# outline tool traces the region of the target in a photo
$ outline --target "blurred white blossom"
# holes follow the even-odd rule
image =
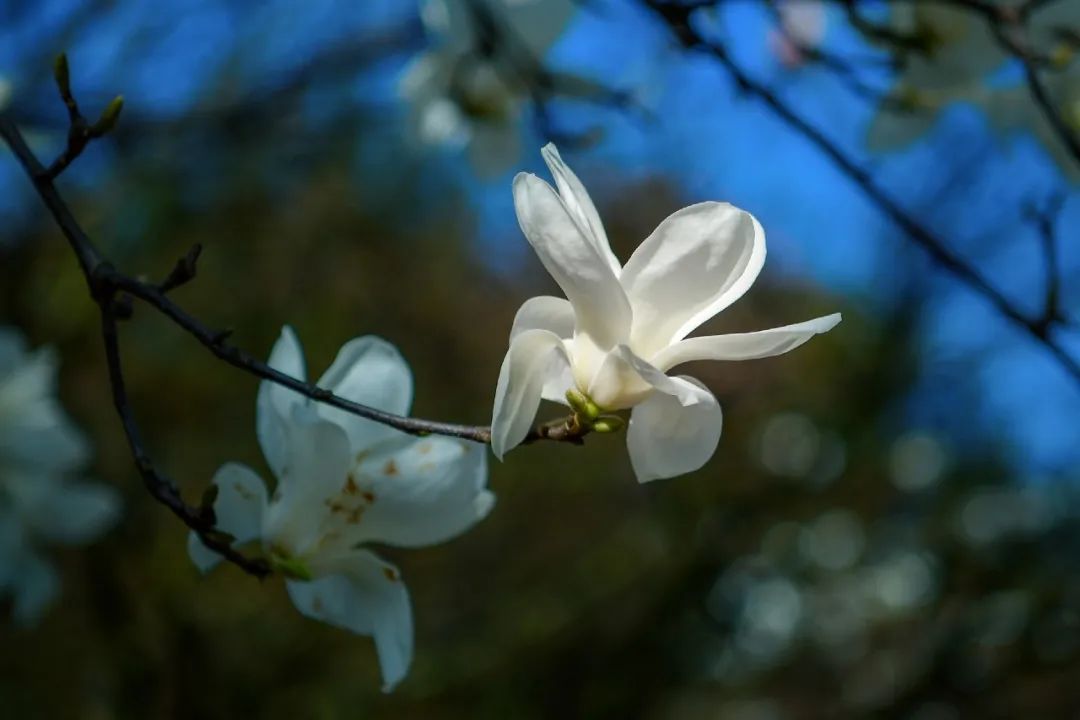
[[[805,62],[805,49],[816,49],[822,41],[826,32],[827,16],[822,0],[781,0],[776,5],[779,27],[771,30],[768,36],[769,47],[780,62],[788,68],[797,68]]]
[[[1080,168],[1047,120],[1019,72],[1004,76],[1000,71],[1015,61],[995,36],[990,24],[977,12],[937,3],[890,3],[889,8],[889,28],[905,35],[922,38],[928,50],[908,53],[893,87],[892,97],[911,107],[909,113],[881,107],[869,127],[868,144],[872,150],[886,151],[901,148],[923,137],[934,125],[944,109],[955,103],[972,104],[985,112],[993,129],[1002,134],[1024,132],[1032,134],[1047,150],[1056,164],[1073,180],[1080,180]],[[1043,75],[1051,105],[1074,132],[1080,132],[1080,63],[1074,43],[1062,34],[1062,29],[1080,29],[1080,2],[1054,2],[1031,14],[1028,21],[1030,46],[1053,59],[1056,67]]]
[[[670,216],[639,246],[624,268],[611,250],[598,214],[582,183],[550,144],[541,151],[556,181],[558,191],[535,175],[521,173],[514,179],[513,192],[519,223],[526,238],[568,299],[545,296],[530,298],[517,312],[497,385],[492,422],[492,447],[498,458],[525,439],[542,398],[568,404],[568,392],[601,413],[633,408],[626,440],[639,482],[683,474],[701,467],[715,451],[721,432],[721,409],[715,397],[694,377],[666,375],[671,368],[695,360],[742,360],[781,355],[840,322],[839,313],[766,331],[684,339],[690,332],[740,298],[755,280],[765,260],[764,232],[753,216],[726,203],[706,202],[686,207]]]
[[[51,348],[29,351],[22,335],[10,328],[0,328],[0,594],[10,594],[13,599],[13,616],[22,625],[37,622],[59,591],[59,577],[42,552],[41,544],[79,545],[93,541],[116,522],[120,508],[119,496],[111,487],[71,478],[90,458],[86,439],[66,415],[56,397],[57,360]]]
[[[264,381],[260,388],[257,406],[257,432],[262,451],[277,481],[271,497],[260,475],[243,464],[226,464],[213,478],[218,492],[214,505],[218,528],[234,537],[237,544],[258,540],[273,565],[285,575],[290,599],[304,615],[364,635],[373,636],[387,692],[404,678],[412,660],[413,630],[409,597],[398,570],[365,547],[372,542],[401,547],[421,547],[443,542],[462,533],[488,514],[495,498],[486,488],[486,454],[482,446],[444,437],[415,438],[394,429],[310,400],[278,385]],[[317,384],[350,400],[396,414],[407,414],[412,403],[413,383],[410,369],[393,345],[369,335],[347,342]],[[294,332],[286,326],[269,359],[272,367],[302,380],[306,375],[303,353]],[[192,533],[188,544],[192,559],[204,572],[221,560]]]
[[[482,175],[494,175],[512,166],[520,153],[521,121],[537,64],[560,36],[575,11],[571,0],[425,0],[421,5],[421,17],[433,46],[413,60],[400,79],[399,94],[411,104],[413,135],[423,144],[467,150],[472,165]]]

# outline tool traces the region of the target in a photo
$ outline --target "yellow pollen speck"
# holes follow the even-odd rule
[[[359,488],[352,473],[349,473],[343,487],[343,492],[346,494],[353,495],[359,493]]]
[[[399,471],[397,466],[393,459],[389,459],[383,469],[384,475],[390,476],[397,475]]]
[[[384,566],[383,568],[383,572],[385,576],[389,581],[393,582],[397,582],[399,579],[399,575],[393,568]]]

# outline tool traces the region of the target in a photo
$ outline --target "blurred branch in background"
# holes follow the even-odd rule
[[[1030,317],[987,279],[976,267],[957,253],[945,239],[923,223],[891,197],[841,146],[768,87],[754,78],[732,54],[723,42],[706,36],[699,28],[695,15],[704,9],[716,9],[720,0],[640,0],[642,4],[667,26],[674,37],[686,50],[712,57],[729,73],[741,90],[763,102],[780,120],[819,149],[888,217],[902,229],[910,240],[925,250],[936,263],[993,305],[997,311],[1023,329],[1033,341],[1043,346],[1080,385],[1080,361],[1073,357],[1053,332],[1061,323],[1060,317],[1049,323],[1042,317]],[[915,38],[880,29],[871,33],[908,52],[924,46]],[[1006,20],[1002,16],[1012,17],[985,2],[959,2],[952,3],[1003,24]],[[850,16],[857,16],[856,3],[847,0],[842,2],[848,8]],[[1010,50],[1020,54],[1022,46],[1010,41]],[[1026,12],[1018,12],[1017,18],[1026,18]],[[1075,145],[1075,137],[1069,135],[1068,140]],[[1029,73],[1029,82],[1038,79]]]

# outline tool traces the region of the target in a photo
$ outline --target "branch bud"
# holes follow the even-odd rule
[[[66,98],[71,96],[70,79],[70,73],[68,59],[66,53],[61,53],[55,58],[53,68],[55,81],[62,97]]]
[[[598,417],[601,411],[598,405],[585,395],[575,389],[572,388],[566,391],[566,397],[570,407],[574,410],[575,414],[590,422]]]
[[[99,138],[111,131],[116,125],[124,105],[124,99],[122,95],[114,98],[108,105],[102,113],[99,118],[90,128],[90,137]]]

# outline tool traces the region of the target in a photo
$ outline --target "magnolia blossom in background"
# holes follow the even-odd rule
[[[768,44],[775,56],[787,67],[794,68],[801,66],[805,62],[804,48],[816,48],[824,38],[827,18],[825,8],[820,0],[784,0],[776,5],[779,28],[770,30],[768,36]]]
[[[571,0],[426,0],[421,3],[421,17],[433,47],[416,58],[403,74],[399,88],[401,96],[411,104],[413,134],[423,144],[467,150],[471,163],[482,175],[494,175],[508,168],[519,155],[523,104],[528,98],[528,64],[543,57],[568,24],[574,9]],[[508,38],[521,46],[507,47]]]
[[[715,397],[694,377],[667,375],[673,367],[694,360],[746,360],[785,353],[839,323],[839,313],[793,325],[756,332],[684,339],[691,331],[741,297],[756,279],[766,255],[763,229],[751,215],[726,203],[704,202],[682,209],[665,219],[622,267],[611,250],[599,216],[583,185],[550,144],[541,151],[559,190],[533,175],[520,173],[513,182],[514,200],[521,230],[568,299],[544,296],[528,299],[516,314],[497,386],[492,421],[492,447],[498,458],[525,439],[542,399],[593,407],[597,413],[632,409],[626,441],[639,482],[678,475],[700,468],[715,451],[721,432],[721,409]]]
[[[87,441],[63,411],[56,397],[57,360],[50,348],[30,353],[22,336],[12,328],[0,328],[0,594],[9,594],[13,600],[13,617],[20,624],[34,624],[57,596],[60,579],[41,551],[41,544],[81,545],[94,540],[116,522],[121,505],[117,493],[109,487],[72,478],[87,462],[90,454]]]
[[[925,53],[907,53],[890,94],[910,106],[910,112],[899,112],[889,107],[881,107],[868,128],[867,143],[870,150],[887,151],[903,148],[929,133],[946,107],[962,102],[984,110],[993,129],[1000,134],[1030,132],[1047,150],[1055,163],[1073,181],[1080,180],[1080,169],[1032,96],[1020,72],[1006,76],[999,72],[1015,61],[995,36],[990,24],[978,13],[942,4],[893,3],[888,6],[890,28],[902,34],[926,37],[930,51]],[[1074,132],[1080,132],[1080,58],[1070,34],[1080,30],[1080,2],[1065,1],[1046,4],[1028,17],[1028,42],[1053,64],[1043,76],[1050,105]]]
[[[424,547],[456,537],[487,515],[495,503],[493,494],[486,489],[487,469],[484,447],[445,437],[414,438],[394,429],[312,401],[278,385],[264,381],[257,400],[257,434],[264,456],[277,482],[271,497],[260,475],[242,464],[226,464],[213,477],[218,492],[214,505],[218,529],[234,536],[236,544],[258,541],[273,565],[287,577],[286,584],[291,599],[303,615],[374,638],[386,692],[403,679],[412,660],[413,630],[409,597],[398,569],[364,547],[371,542],[400,547]],[[413,383],[410,369],[393,345],[369,335],[347,342],[317,384],[350,400],[396,414],[407,414],[412,403]],[[296,378],[306,378],[302,349],[294,333],[287,326],[272,351],[269,365]],[[205,572],[221,559],[192,533],[188,551],[198,567]]]

